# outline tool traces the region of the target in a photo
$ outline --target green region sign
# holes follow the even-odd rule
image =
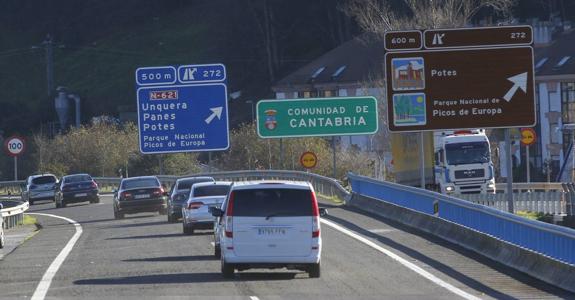
[[[336,98],[312,98],[298,99],[264,100],[257,102],[257,123],[258,133],[261,138],[273,138],[319,136],[359,135],[372,134],[376,133],[378,129],[378,123],[377,100],[373,97],[340,97]]]

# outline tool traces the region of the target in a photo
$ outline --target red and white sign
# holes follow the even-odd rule
[[[13,136],[8,138],[5,140],[5,149],[9,155],[14,156],[18,156],[22,154],[25,150],[26,146],[25,144],[25,140],[22,138],[17,136]]]

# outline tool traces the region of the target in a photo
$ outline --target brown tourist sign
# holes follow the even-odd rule
[[[395,41],[394,45],[386,45],[387,52],[385,57],[389,127],[390,131],[418,131],[469,128],[487,128],[530,127],[535,125],[534,80],[532,38],[531,26],[514,26],[510,27],[436,30],[427,30],[422,33],[424,45],[421,50],[403,50],[418,43],[414,31],[408,31],[404,38],[400,32],[391,32],[385,43]],[[403,41],[412,42],[409,46],[397,45]]]

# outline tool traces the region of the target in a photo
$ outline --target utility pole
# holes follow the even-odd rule
[[[53,42],[52,38],[50,34],[48,34],[45,41],[43,43],[45,50],[46,56],[45,54],[46,61],[47,83],[47,89],[48,95],[49,97],[52,93],[54,84],[53,69]]]

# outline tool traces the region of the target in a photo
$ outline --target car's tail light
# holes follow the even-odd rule
[[[91,184],[91,188],[98,188],[98,186],[96,182],[94,181],[92,181]]]
[[[162,188],[156,188],[158,189],[154,189],[153,193],[152,191],[153,196],[159,196],[163,195],[164,192]]]
[[[230,195],[227,205],[225,213],[226,214],[225,227],[225,236],[228,238],[233,238],[233,210],[235,193],[233,191]]]
[[[126,199],[130,199],[134,196],[129,192],[122,192],[121,195],[121,199],[128,200]]]
[[[71,190],[71,186],[67,185],[65,185],[62,187],[62,191],[67,191]]]
[[[319,209],[317,199],[315,193],[312,191],[310,191],[311,195],[312,205],[312,238],[318,238],[320,235],[320,228]]]
[[[198,209],[205,204],[202,202],[191,202],[189,203],[187,208],[190,209]]]

